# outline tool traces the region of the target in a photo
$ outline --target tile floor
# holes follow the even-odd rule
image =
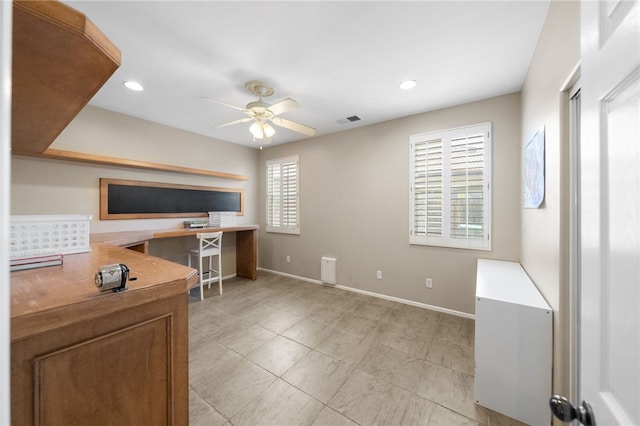
[[[200,302],[197,288],[191,292],[189,325],[190,425],[224,425],[334,426],[347,425],[522,425],[520,423],[474,404],[473,393],[474,324],[471,320],[260,271],[257,282],[236,278],[224,282],[224,295],[217,295],[217,287],[205,291],[205,300]]]

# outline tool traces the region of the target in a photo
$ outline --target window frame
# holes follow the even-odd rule
[[[442,130],[411,135],[409,139],[409,244],[420,245],[490,251],[492,247],[491,238],[491,211],[492,143],[492,124],[488,122]],[[450,224],[453,199],[451,197],[451,164],[451,140],[458,140],[462,137],[471,138],[483,135],[482,196],[483,214],[482,227],[483,233],[482,238],[452,236]],[[414,191],[416,184],[416,145],[431,142],[437,143],[441,139],[442,157],[440,170],[442,183],[440,192],[442,201],[440,225],[441,231],[439,236],[429,235],[427,206],[429,205],[427,183],[424,183],[425,232],[419,232],[416,228],[416,198]],[[467,181],[466,189],[470,188]],[[425,158],[425,166],[428,164]]]
[[[285,157],[267,160],[265,166],[265,216],[266,232],[300,235],[300,160],[299,155]],[[285,224],[284,215],[284,204],[280,207],[278,215],[279,219],[279,224],[274,226],[270,219],[270,208],[269,206],[273,196],[270,187],[270,167],[274,165],[279,165],[281,171],[283,166],[291,163],[295,163],[295,195],[293,199],[295,203],[295,224],[291,225]],[[279,185],[281,193],[285,182],[281,180]]]

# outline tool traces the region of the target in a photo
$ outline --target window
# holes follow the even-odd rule
[[[491,123],[485,123],[477,125],[410,136],[410,244],[416,244],[487,250],[491,249],[490,231],[491,217],[490,177],[491,173]]]
[[[266,162],[267,175],[266,202],[267,200],[266,211],[267,215],[266,222],[266,231],[283,233],[296,234],[300,234],[299,219],[299,157],[297,156],[283,158],[270,160]]]

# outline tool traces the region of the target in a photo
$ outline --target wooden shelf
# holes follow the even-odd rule
[[[115,71],[120,66],[121,53],[85,15],[58,1],[30,1],[18,0],[13,2],[12,112],[12,152],[18,154],[38,154],[44,152],[48,147]]]
[[[54,149],[50,148],[40,154],[25,154],[27,155],[64,160],[114,166],[135,168],[149,170],[198,175],[212,177],[216,177],[237,180],[247,180],[249,176],[208,170],[191,168],[144,161],[89,154],[77,152]]]

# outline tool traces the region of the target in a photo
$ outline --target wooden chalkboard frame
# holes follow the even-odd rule
[[[225,188],[163,183],[127,180],[104,178],[100,178],[100,220],[107,220],[136,219],[163,218],[196,217],[208,217],[208,212],[179,212],[157,213],[110,213],[109,204],[109,185],[115,185],[122,186],[161,188],[193,191],[232,192],[240,194],[240,209],[236,214],[240,216],[244,215],[245,197],[244,190],[236,188]]]

